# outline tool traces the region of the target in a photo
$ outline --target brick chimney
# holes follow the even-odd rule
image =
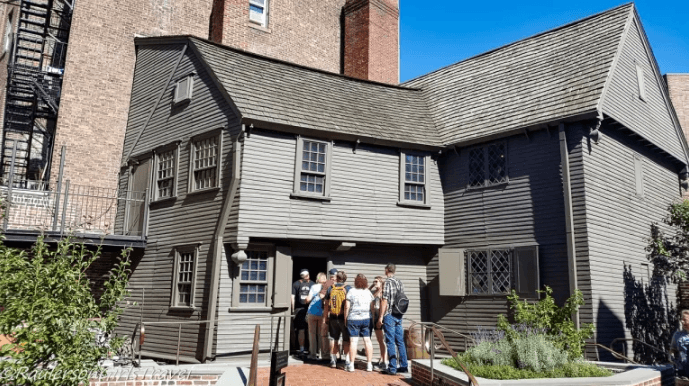
[[[685,136],[689,142],[689,74],[666,74],[665,78],[672,103],[676,111]]]
[[[398,0],[347,0],[344,7],[344,74],[353,77],[392,84],[399,84],[399,5]]]

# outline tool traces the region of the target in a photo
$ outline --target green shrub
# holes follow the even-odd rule
[[[69,385],[88,384],[89,375],[100,372],[99,361],[121,345],[122,339],[112,339],[108,345],[97,341],[97,333],[109,335],[116,326],[122,310],[119,304],[126,296],[129,270],[128,251],[123,251],[122,258],[105,281],[102,293],[98,300],[94,297],[87,273],[88,268],[99,258],[100,250],[91,251],[82,244],[76,244],[65,238],[54,249],[49,248],[39,237],[31,252],[6,247],[0,241],[0,333],[11,336],[15,342],[3,346],[0,355],[9,359],[0,361],[0,384],[41,386],[46,385]]]
[[[512,340],[504,339],[497,342],[485,342],[468,350],[465,356],[471,363],[482,365],[510,366],[538,371],[550,370],[568,363],[568,357],[566,353],[559,349],[542,334],[532,334],[534,335],[522,336]]]
[[[603,377],[613,375],[612,371],[598,366],[594,364],[581,361],[573,361],[549,370],[537,371],[529,369],[521,369],[506,365],[485,365],[473,363],[465,356],[461,356],[460,359],[474,376],[490,379],[498,379],[502,380],[513,379],[556,378],[595,377]],[[451,358],[443,359],[442,363],[461,371],[455,360]]]
[[[545,285],[545,291],[538,291],[546,296],[534,304],[521,299],[514,291],[507,297],[510,303],[510,307],[514,312],[514,319],[517,324],[510,324],[504,315],[499,315],[498,322],[498,328],[506,333],[507,339],[516,339],[520,334],[520,330],[536,330],[543,331],[556,346],[567,352],[570,359],[577,359],[583,356],[585,340],[591,337],[595,329],[593,324],[584,324],[577,330],[571,317],[584,303],[582,291],[577,290],[574,295],[567,299],[562,307],[557,306],[552,296],[552,289]]]

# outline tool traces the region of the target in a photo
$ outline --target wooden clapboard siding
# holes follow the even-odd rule
[[[170,83],[164,84],[170,76],[170,68],[165,75],[151,67],[157,63],[155,56],[150,62],[137,62],[137,76],[135,80],[135,89],[145,89],[148,95],[158,95],[162,87],[166,89],[161,100],[137,143],[132,142],[139,135],[137,126],[127,131],[127,140],[134,155],[147,153],[162,145],[181,140],[177,175],[177,195],[175,199],[152,203],[150,209],[148,241],[144,255],[132,265],[133,274],[129,283],[134,297],[138,297],[144,291],[143,308],[144,321],[179,321],[208,319],[207,311],[207,300],[209,296],[210,268],[209,262],[212,255],[213,236],[229,181],[232,159],[232,136],[240,132],[238,119],[227,104],[198,59],[188,50],[177,67]],[[222,156],[220,189],[188,194],[189,165],[191,146],[190,137],[224,127],[217,133],[222,133]],[[174,247],[189,245],[199,245],[194,302],[196,309],[192,311],[175,311],[170,309],[173,277]],[[151,326],[146,328],[147,336],[143,349],[165,355],[174,355],[176,350],[177,326]],[[182,329],[183,356],[201,359],[205,325],[185,325]],[[196,73],[192,101],[185,105],[173,106],[172,101],[176,81],[192,72]],[[153,46],[138,47],[142,56],[156,55],[160,61],[170,60],[172,48],[166,50]],[[131,332],[139,318],[139,309],[131,309],[123,315],[120,330]],[[138,94],[132,97],[132,107],[148,102],[146,98],[138,99]],[[178,59],[180,47],[174,47]],[[154,180],[150,185],[155,189]]]
[[[295,154],[297,141],[295,136],[265,131],[254,130],[244,144],[242,178],[240,190],[241,198],[239,205],[239,236],[295,239],[328,240],[414,244],[443,244],[443,201],[436,162],[431,161],[427,166],[428,190],[430,194],[430,209],[401,207],[396,205],[399,199],[399,152],[395,149],[365,145],[360,145],[355,154],[351,143],[337,143],[333,146],[330,179],[330,191],[332,200],[327,202],[289,197],[293,190]]]
[[[517,245],[539,244],[540,284],[552,286],[557,301],[563,301],[569,294],[563,194],[560,164],[560,154],[557,130],[551,129],[551,133],[545,130],[530,133],[528,138],[524,135],[510,137],[503,140],[507,145],[507,163],[509,183],[492,187],[477,189],[467,189],[469,177],[469,148],[460,148],[457,153],[449,152],[439,161],[445,198],[445,211],[446,247],[467,248],[480,248],[497,245]],[[427,269],[432,308],[431,320],[464,333],[474,332],[478,326],[494,327],[499,314],[506,314],[508,307],[505,296],[480,297],[475,296],[457,297],[440,297],[438,283],[438,259],[436,255],[429,264]],[[447,338],[459,349],[463,349],[464,340],[448,334]]]
[[[667,159],[641,145],[622,132],[603,125],[601,142],[591,145],[591,150],[582,152],[585,189],[586,220],[592,295],[592,319],[597,327],[595,338],[600,343],[607,345],[615,338],[631,337],[626,327],[625,306],[625,282],[623,276],[625,265],[630,266],[636,281],[648,283],[647,272],[641,269],[641,263],[648,263],[646,250],[652,222],[660,223],[666,214],[668,205],[679,196],[678,170],[681,165],[669,163]],[[643,198],[636,197],[634,158],[635,153],[643,157]],[[674,287],[668,287],[669,299],[674,293]]]
[[[646,49],[646,38],[636,13],[625,36],[622,48],[617,63],[613,68],[608,90],[601,102],[603,112],[682,161],[686,160],[679,131],[675,126],[669,109],[665,85],[661,84],[655,63],[651,52]],[[636,65],[643,67],[646,96],[645,101],[639,98],[637,75]]]

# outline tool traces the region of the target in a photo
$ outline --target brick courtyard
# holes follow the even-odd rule
[[[345,372],[340,364],[337,369],[333,369],[326,365],[308,364],[292,366],[288,367],[282,370],[286,375],[286,386],[311,386],[334,385],[359,386],[407,386],[412,384],[410,378],[404,378],[410,374],[398,375],[383,375],[377,371],[369,372],[365,371],[365,364],[357,363],[355,372]],[[258,372],[259,378],[258,386],[269,386],[269,368],[259,368]]]

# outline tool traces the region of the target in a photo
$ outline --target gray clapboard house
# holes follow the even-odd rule
[[[680,181],[686,177],[687,146],[635,8],[630,3],[460,62],[397,86],[359,80],[258,56],[189,36],[136,39],[137,58],[121,177],[121,187],[152,190],[146,252],[133,262],[132,292],[146,292],[141,313],[133,308],[122,317],[122,331],[131,332],[140,318],[148,322],[211,321],[202,323],[147,325],[143,355],[174,359],[179,330],[182,360],[193,361],[247,354],[250,349],[255,325],[261,325],[262,342],[268,343],[278,316],[288,314],[290,286],[299,268],[309,268],[313,276],[334,266],[351,274],[381,275],[386,262],[395,262],[412,304],[407,319],[433,321],[465,333],[495,323],[497,314],[507,312],[506,293],[513,288],[530,299],[541,285],[552,286],[559,301],[579,287],[588,301],[578,318],[598,325],[596,340],[606,343],[625,334],[623,273],[626,265],[640,275],[646,262],[644,247],[652,222],[661,219],[668,204],[680,195]],[[460,349],[465,342],[448,337]]]

